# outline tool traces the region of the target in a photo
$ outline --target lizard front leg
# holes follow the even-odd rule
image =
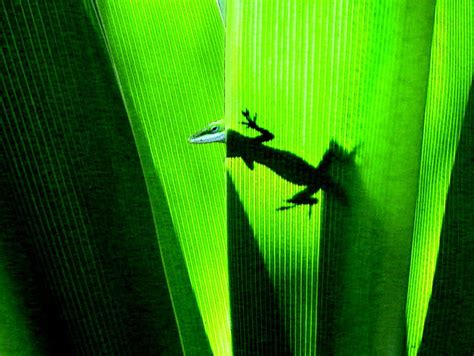
[[[249,110],[247,109],[244,111],[242,111],[242,115],[245,117],[246,121],[243,121],[240,123],[259,132],[262,134],[254,139],[257,143],[261,143],[269,141],[273,139],[274,135],[269,131],[260,127],[256,124],[257,116],[257,114],[254,115],[253,120],[250,116]]]

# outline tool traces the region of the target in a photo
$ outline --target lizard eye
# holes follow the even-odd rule
[[[216,127],[218,126],[215,126],[211,128],[211,132],[216,132],[218,128]]]

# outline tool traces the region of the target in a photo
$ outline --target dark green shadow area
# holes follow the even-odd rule
[[[289,339],[284,329],[278,301],[278,295],[266,267],[245,211],[229,175],[227,175],[228,232],[228,246],[230,285],[230,295],[233,351],[235,355],[249,354],[254,355],[265,355],[290,354]]]
[[[29,225],[38,221],[23,213],[24,208],[22,200],[28,200],[17,192],[17,186],[13,184],[11,171],[7,170],[1,177],[0,183],[2,187],[1,194],[0,222],[2,227],[0,237],[0,261],[1,267],[7,274],[8,282],[0,286],[4,297],[16,298],[12,301],[2,300],[2,309],[5,313],[0,321],[0,325],[4,338],[0,338],[0,353],[13,354],[21,352],[27,354],[61,354],[73,349],[71,339],[68,334],[65,322],[61,315],[61,308],[52,292],[41,259],[41,252],[36,249],[33,240],[36,238]]]
[[[2,176],[2,231],[0,247],[1,263],[6,265],[21,308],[19,315],[25,317],[35,349],[44,354],[181,354],[182,346],[161,257],[157,237],[167,236],[175,252],[170,270],[179,276],[177,292],[184,297],[174,303],[176,307],[185,306],[180,312],[188,313],[192,321],[180,329],[192,335],[195,348],[210,354],[207,341],[164,195],[158,181],[148,191],[128,117],[106,51],[80,3],[48,2],[39,6],[35,4],[5,4],[3,27],[5,36],[3,92],[7,94],[2,101],[2,147],[5,153],[5,172]],[[157,197],[158,215],[153,217],[148,193]],[[16,338],[14,320],[3,326],[12,330],[10,338]]]
[[[384,236],[383,228],[377,217],[375,208],[365,187],[361,180],[359,171],[353,160],[354,156],[350,154],[348,160],[333,166],[331,173],[342,187],[346,197],[345,205],[333,194],[325,194],[322,217],[318,285],[318,315],[317,352],[321,355],[348,354],[376,354],[378,349],[383,350],[383,345],[376,345],[372,336],[378,325],[375,306],[383,297],[382,286],[387,277],[380,274],[379,270],[384,258],[380,242]]]
[[[471,84],[468,102],[466,109],[459,143],[451,176],[451,181],[448,193],[444,219],[440,239],[440,246],[433,286],[433,290],[425,323],[423,338],[419,351],[419,355],[471,355],[474,351],[474,262],[474,230],[473,225],[474,193],[474,86]]]

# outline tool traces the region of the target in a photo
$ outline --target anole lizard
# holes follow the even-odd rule
[[[227,149],[227,157],[241,157],[249,169],[253,170],[255,162],[265,166],[284,179],[294,184],[306,187],[286,201],[294,205],[280,207],[276,210],[286,210],[299,205],[309,205],[311,215],[311,206],[318,202],[317,198],[312,197],[318,190],[334,193],[336,198],[344,202],[346,198],[343,189],[332,178],[330,172],[331,165],[335,160],[344,161],[353,156],[354,151],[349,154],[335,142],[331,141],[330,147],[323,156],[319,165],[315,167],[293,153],[264,145],[263,143],[273,140],[274,134],[256,124],[257,114],[251,119],[249,111],[245,109],[242,113],[245,119],[242,124],[261,133],[256,137],[248,137],[230,129],[226,130],[223,120],[212,122],[206,127],[190,137],[188,141],[194,144],[210,143],[217,142],[226,143]]]

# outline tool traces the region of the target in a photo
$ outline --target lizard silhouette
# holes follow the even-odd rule
[[[350,154],[334,141],[330,142],[329,148],[324,154],[322,159],[316,168],[300,157],[291,152],[274,148],[263,144],[274,139],[274,135],[269,131],[257,125],[257,113],[252,118],[248,109],[241,112],[245,120],[241,124],[260,133],[258,137],[249,137],[231,129],[225,130],[222,121],[213,123],[193,136],[188,140],[192,143],[225,142],[227,150],[227,158],[241,158],[249,169],[254,170],[254,162],[266,167],[285,180],[299,186],[304,186],[304,189],[285,201],[290,204],[282,206],[276,209],[280,211],[303,205],[309,205],[309,214],[311,217],[311,207],[319,201],[313,195],[320,190],[333,194],[341,203],[346,203],[346,195],[342,186],[333,179],[331,169],[335,161],[346,162],[354,157],[355,148]]]

